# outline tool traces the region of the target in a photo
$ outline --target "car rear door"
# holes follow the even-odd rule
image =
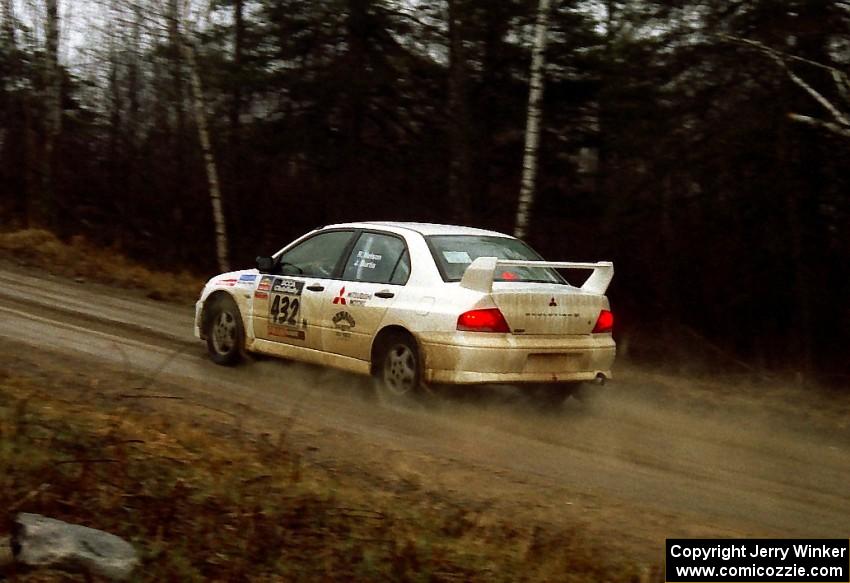
[[[354,230],[333,230],[318,233],[283,252],[277,259],[277,273],[262,276],[255,291],[253,316],[254,334],[260,339],[319,350],[322,346],[321,319],[327,296],[336,285],[334,276],[338,274],[354,233]]]
[[[323,313],[323,350],[363,360],[369,360],[372,340],[388,309],[393,305],[408,279],[410,272],[409,253],[403,237],[385,232],[363,231],[359,235],[346,260],[341,281],[335,283],[331,296],[327,298]]]

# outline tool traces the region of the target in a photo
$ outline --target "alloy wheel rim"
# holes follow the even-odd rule
[[[388,351],[383,374],[384,384],[391,392],[397,395],[403,395],[409,393],[415,388],[416,374],[416,358],[414,353],[408,346],[399,344],[393,347]]]
[[[219,354],[225,355],[231,352],[235,346],[236,336],[236,321],[231,313],[224,311],[219,314],[214,323],[213,332],[213,343],[216,350]]]

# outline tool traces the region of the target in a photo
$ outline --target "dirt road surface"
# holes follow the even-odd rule
[[[192,337],[192,307],[148,300],[140,293],[45,276],[9,266],[0,270],[0,358],[7,366],[43,375],[72,374],[92,380],[92,385],[142,396],[180,396],[159,405],[207,420],[211,411],[250,430],[275,435],[282,431],[307,460],[345,476],[368,477],[364,483],[405,485],[493,515],[514,518],[518,524],[554,524],[650,565],[662,561],[664,537],[850,537],[850,404],[834,396],[835,409],[814,406],[805,392],[769,391],[764,397],[727,384],[711,390],[684,379],[621,367],[614,382],[605,387],[590,404],[568,401],[561,412],[542,412],[516,389],[484,389],[464,396],[444,395],[426,407],[392,405],[377,401],[360,378],[280,361],[253,361],[232,369],[216,366],[206,359],[203,345]]]

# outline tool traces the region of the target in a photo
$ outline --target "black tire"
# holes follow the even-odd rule
[[[206,329],[205,330],[208,353],[212,361],[220,365],[232,366],[240,362],[243,357],[245,334],[240,312],[234,301],[228,297],[221,297],[213,300],[211,304],[206,309],[208,313],[205,318]]]
[[[376,354],[376,361],[374,369],[375,380],[379,393],[391,399],[396,399],[421,396],[423,391],[422,382],[422,363],[418,348],[412,337],[402,333],[392,333],[381,339]]]

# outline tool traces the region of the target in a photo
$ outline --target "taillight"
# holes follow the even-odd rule
[[[603,333],[612,331],[614,320],[614,316],[611,311],[602,309],[600,313],[592,333]]]
[[[465,312],[458,317],[457,324],[457,330],[464,331],[509,333],[510,329],[502,314],[498,308],[491,308],[489,309],[478,309]]]

